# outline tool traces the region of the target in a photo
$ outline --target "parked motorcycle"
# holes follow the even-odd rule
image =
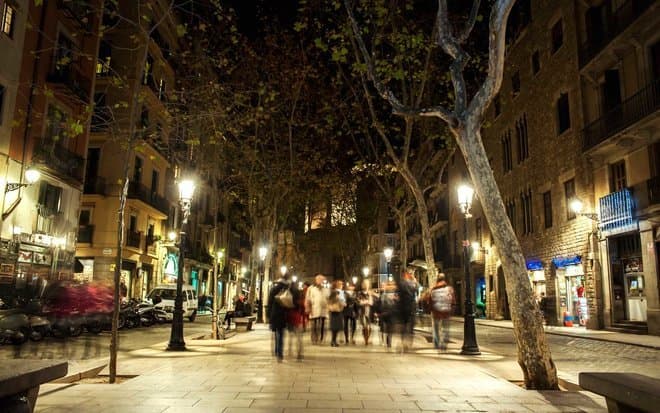
[[[0,343],[11,343],[19,345],[27,341],[30,335],[30,325],[29,318],[22,309],[15,308],[0,310]],[[6,308],[1,299],[0,301],[0,308]]]

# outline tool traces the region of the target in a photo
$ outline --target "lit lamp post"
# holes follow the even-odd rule
[[[283,278],[284,278],[286,274],[288,269],[286,265],[282,265],[280,268],[280,272]]]
[[[353,285],[357,288],[358,277],[357,276],[353,276],[352,279]]]
[[[183,310],[182,306],[183,298],[182,292],[183,278],[185,238],[185,234],[184,230],[189,218],[191,203],[195,188],[195,183],[191,180],[183,180],[178,184],[179,190],[179,197],[182,215],[179,243],[179,261],[176,288],[176,294],[170,340],[167,349],[169,351],[182,351],[186,350],[183,334]]]
[[[384,256],[387,262],[387,281],[391,281],[390,268],[390,264],[393,253],[393,248],[389,247],[385,247],[383,251]]]
[[[4,203],[8,193],[33,184],[39,180],[40,176],[40,171],[32,167],[30,167],[24,172],[25,182],[7,182],[5,185],[5,189],[3,198],[2,203],[2,219],[3,221],[13,212],[20,202],[22,198],[19,194],[5,212],[5,207]]]
[[[222,267],[221,263],[224,257],[224,251],[222,250],[217,251],[217,253],[213,273],[213,313],[211,318],[212,320],[212,338],[217,340],[218,336],[217,323],[218,301],[218,294],[217,290],[218,282],[218,272],[222,271]]]
[[[370,270],[368,266],[364,266],[362,269],[363,279],[367,279],[369,278]]]
[[[470,187],[466,185],[462,185],[457,188],[459,208],[464,215],[463,230],[463,259],[465,286],[465,303],[464,326],[464,342],[461,350],[461,354],[466,355],[477,355],[481,354],[476,340],[475,323],[475,318],[472,299],[471,296],[472,292],[469,263],[470,244],[468,238],[467,220],[471,217],[470,211],[474,190]]]
[[[264,323],[263,312],[263,283],[265,275],[264,261],[268,252],[268,248],[264,246],[259,248],[260,268],[260,281],[258,285],[259,289],[259,302],[257,310],[257,323]]]

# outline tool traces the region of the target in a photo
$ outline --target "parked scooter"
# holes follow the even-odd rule
[[[30,327],[29,318],[22,309],[16,308],[0,310],[0,343],[11,343],[19,345],[27,341],[30,334]],[[6,308],[3,301],[0,298],[0,308]]]

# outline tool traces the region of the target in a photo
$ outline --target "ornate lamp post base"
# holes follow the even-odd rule
[[[470,314],[465,316],[464,321],[464,342],[460,354],[465,355],[480,355],[481,353],[476,340],[475,323],[474,314]]]

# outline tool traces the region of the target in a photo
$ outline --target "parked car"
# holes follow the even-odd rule
[[[147,298],[157,309],[161,309],[165,311],[167,316],[167,320],[171,321],[173,317],[174,303],[176,295],[176,284],[166,284],[157,286],[148,294]],[[184,317],[187,317],[192,323],[195,319],[197,314],[198,302],[196,291],[192,285],[182,285],[182,291],[183,297],[182,306],[184,313]]]

